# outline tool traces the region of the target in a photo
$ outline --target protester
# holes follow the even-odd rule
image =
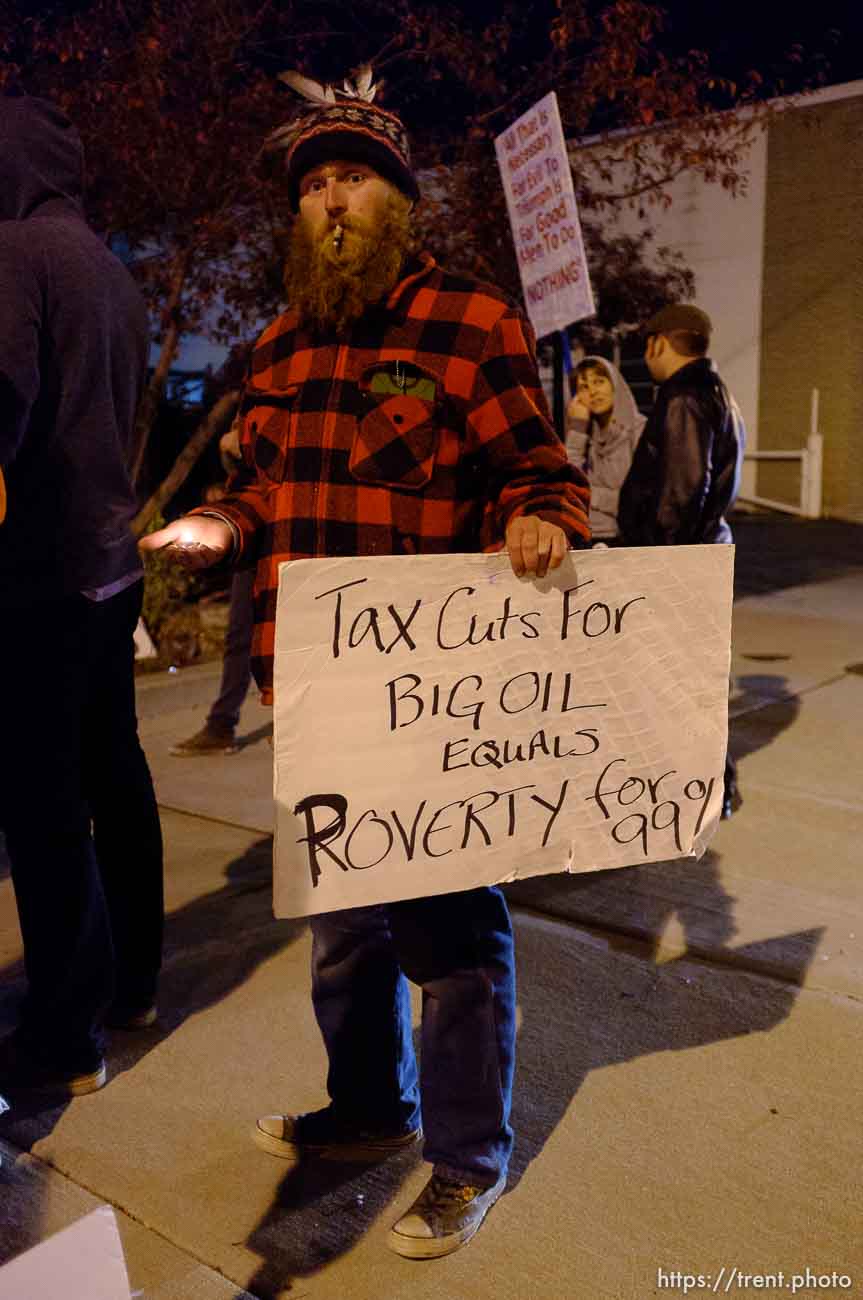
[[[254,569],[251,564],[235,571],[231,580],[228,626],[226,633],[221,680],[218,694],[210,709],[203,727],[187,739],[179,742],[171,748],[170,755],[180,757],[200,757],[237,753],[236,731],[242,706],[251,682],[250,658],[253,628],[253,603]],[[235,422],[219,441],[220,458],[228,480],[240,468],[239,425]],[[209,504],[216,504],[225,494],[225,489],[217,485],[216,490],[205,495]]]
[[[635,448],[646,420],[638,410],[631,390],[618,369],[610,362],[600,356],[586,356],[574,369],[575,393],[567,408],[566,449],[570,461],[586,474],[590,485],[590,526],[594,542],[613,543],[619,539],[617,512],[619,492],[630,466]]]
[[[732,542],[732,533],[725,516],[738,492],[746,435],[739,408],[707,355],[712,327],[709,316],[692,304],[671,304],[661,309],[642,327],[646,340],[645,360],[654,380],[660,385],[653,410],[634,454],[632,466],[620,492],[619,517],[622,536],[627,545],[658,545]],[[722,816],[728,818],[741,804],[734,761],[727,755]]]
[[[21,927],[28,988],[17,1030],[0,1044],[0,1089],[41,1088],[72,1096],[100,1088],[106,1080],[104,1021],[134,1029],[153,1022],[163,923],[161,833],[150,773],[138,740],[133,681],[134,633],[142,602],[142,569],[129,525],[137,506],[127,470],[136,408],[148,358],[147,310],[128,272],[89,228],[82,211],[83,150],[78,135],[64,115],[47,101],[21,96],[0,99],[0,458],[7,489],[7,518],[0,528],[0,717],[0,827],[5,833]]]
[[[414,254],[410,213],[419,195],[400,118],[356,98],[320,105],[270,139],[271,150],[281,151],[289,201],[298,214],[285,276],[290,308],[264,332],[254,352],[242,402],[242,452],[258,481],[219,503],[216,517],[188,516],[147,539],[148,548],[172,543],[193,567],[258,548],[253,669],[266,701],[271,699],[277,566],[282,559],[321,556],[463,552],[505,544],[515,573],[542,576],[561,562],[569,542],[582,546],[588,537],[586,482],[570,464],[551,424],[536,369],[532,335],[522,316],[491,286],[443,271],[427,253]],[[314,1153],[345,1159],[378,1159],[419,1141],[421,1116],[432,1175],[422,1195],[392,1228],[388,1244],[401,1255],[423,1259],[447,1254],[469,1240],[504,1188],[512,1141],[510,1114],[515,1038],[515,998],[512,930],[504,898],[495,887],[314,916],[311,997],[329,1057],[329,1106],[307,1115],[268,1115],[257,1123],[256,1142],[278,1157]],[[423,990],[422,1071],[419,1079],[412,1046],[411,1012],[406,976]]]

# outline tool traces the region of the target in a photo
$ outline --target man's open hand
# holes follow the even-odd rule
[[[189,570],[198,570],[212,566],[230,554],[233,548],[233,537],[231,529],[223,520],[205,516],[192,516],[179,519],[162,529],[147,535],[139,541],[139,550],[146,552],[167,549],[170,558],[175,559]]]
[[[567,536],[560,527],[533,515],[516,517],[510,521],[506,531],[506,546],[515,575],[535,574],[539,578],[544,577],[549,569],[554,569],[560,565],[568,549]]]

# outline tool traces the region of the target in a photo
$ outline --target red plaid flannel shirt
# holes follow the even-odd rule
[[[425,254],[380,306],[368,309],[342,338],[322,339],[301,329],[295,312],[283,313],[263,333],[254,350],[240,405],[242,465],[216,509],[239,529],[239,560],[253,558],[257,565],[252,668],[265,702],[271,702],[278,565],[285,560],[320,556],[462,552],[498,548],[511,517],[534,513],[562,527],[574,546],[589,539],[587,480],[571,464],[550,423],[547,403],[538,380],[530,325],[491,286],[443,271]]]

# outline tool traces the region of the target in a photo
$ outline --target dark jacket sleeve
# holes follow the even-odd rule
[[[710,484],[712,431],[696,398],[687,392],[671,396],[657,421],[652,420],[637,446],[630,470],[621,490],[618,519],[624,541],[630,545],[667,545],[691,543],[697,536],[704,502]]]
[[[29,423],[32,408],[38,395],[40,382],[39,361],[39,337],[41,318],[41,290],[31,265],[21,249],[16,249],[13,242],[0,237],[0,467],[9,465],[18,453]]]

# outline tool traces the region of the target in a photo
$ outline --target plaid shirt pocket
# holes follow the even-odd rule
[[[377,363],[364,372],[360,385],[364,413],[360,414],[353,441],[349,463],[350,472],[357,481],[369,484],[417,490],[427,485],[433,473],[439,438],[437,411],[439,400],[439,381],[429,372],[411,363],[388,363]]]
[[[247,435],[251,441],[256,467],[265,478],[276,483],[282,483],[285,477],[291,417],[299,385],[293,385],[284,389],[260,389],[248,384],[243,396],[240,409],[240,417]]]

